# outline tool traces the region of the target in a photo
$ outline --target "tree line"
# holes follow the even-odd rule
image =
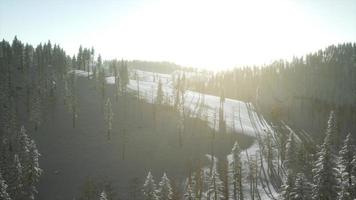
[[[331,110],[335,110],[338,114],[340,121],[340,129],[344,129],[344,131],[354,131],[356,128],[352,122],[356,120],[355,109],[356,95],[356,43],[343,43],[345,44],[332,45],[322,50],[308,54],[302,57],[294,57],[291,61],[279,60],[267,65],[259,66],[251,66],[243,67],[211,74],[206,78],[195,78],[195,76],[187,80],[189,88],[198,91],[219,96],[223,90],[226,98],[231,98],[253,103],[265,116],[272,120],[277,121],[282,120],[291,125],[296,127],[305,129],[311,132],[318,132],[322,131],[323,123],[326,119],[327,113]]]

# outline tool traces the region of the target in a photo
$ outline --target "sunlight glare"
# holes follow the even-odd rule
[[[316,31],[312,32],[305,31],[305,27],[314,28],[306,18],[311,16],[303,16],[299,11],[297,5],[291,1],[274,0],[270,1],[256,0],[248,1],[224,0],[220,1],[202,0],[195,1],[183,0],[171,0],[169,1],[157,1],[136,11],[125,18],[115,19],[117,25],[106,30],[101,30],[100,34],[105,35],[99,45],[99,50],[103,49],[108,57],[123,57],[129,59],[158,60],[174,61],[182,65],[215,69],[229,68],[239,65],[263,64],[279,58],[289,58],[296,54],[302,54],[318,46],[327,40],[327,36]],[[121,47],[121,51],[117,51],[117,45]],[[307,44],[318,44],[313,46]]]

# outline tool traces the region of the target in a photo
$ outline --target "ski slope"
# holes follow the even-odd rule
[[[278,195],[271,183],[271,178],[268,174],[267,162],[263,155],[261,143],[268,132],[274,133],[271,127],[262,116],[258,114],[252,104],[236,100],[226,98],[224,102],[224,112],[223,114],[227,131],[232,133],[236,132],[248,135],[256,139],[254,143],[248,148],[241,152],[241,159],[243,166],[243,181],[244,199],[277,199]],[[161,79],[165,103],[172,105],[174,101],[173,75],[155,73],[138,70],[130,71],[130,80],[127,87],[132,92],[140,91],[140,98],[145,100],[150,103],[154,103],[157,92],[158,83]],[[187,90],[184,95],[185,101],[184,106],[187,112],[194,116],[199,117],[208,122],[210,127],[218,129],[219,114],[218,114],[220,103],[220,97]],[[257,194],[250,194],[250,181],[249,174],[251,170],[249,165],[253,161],[258,166],[259,176],[257,183]],[[88,77],[88,72],[78,70],[73,71],[77,76]],[[107,84],[115,84],[115,78],[112,76],[106,78]],[[204,106],[202,113],[198,115],[198,108],[202,101]],[[227,155],[228,162],[231,164],[232,155]],[[208,165],[203,170],[209,170]],[[218,159],[213,159],[215,163]]]
[[[251,103],[247,103],[240,101],[226,98],[224,104],[224,117],[228,130],[237,132],[251,136],[256,136],[256,132],[261,133],[270,128],[265,121],[259,119],[253,106]],[[132,73],[139,75],[139,80],[129,80],[128,88],[133,91],[138,91],[138,82],[139,82],[140,98],[145,99],[148,103],[153,103],[157,93],[158,81],[161,80],[162,84],[162,89],[165,95],[166,101],[173,104],[173,94],[172,77],[169,75],[142,71],[140,70],[136,70]],[[214,121],[219,121],[218,108],[219,110],[220,98],[217,96],[209,95],[187,90],[185,94],[185,108],[190,110],[192,114],[196,114],[197,106],[201,101],[204,101],[205,112],[203,117],[208,120],[209,124],[213,129]],[[115,84],[115,78],[113,76],[105,78],[108,84]]]
[[[255,138],[254,143],[248,148],[241,153],[241,159],[243,163],[243,170],[244,178],[243,187],[245,191],[245,199],[276,199],[278,194],[271,185],[270,177],[266,174],[267,168],[267,163],[262,153],[259,145],[265,136],[267,131],[274,132],[270,126],[261,115],[258,114],[252,104],[236,100],[226,98],[224,104],[224,118],[226,122],[226,127],[229,132],[237,132],[251,136]],[[162,74],[137,70],[131,72],[131,76],[137,80],[130,80],[128,86],[131,91],[136,92],[139,88],[140,92],[140,98],[145,100],[150,103],[154,103],[157,90],[159,79],[162,83],[162,89],[166,99],[165,102],[173,105],[174,99],[174,91],[172,81],[172,75]],[[196,115],[204,120],[207,120],[211,128],[218,128],[217,122],[219,121],[219,116],[218,111],[220,103],[220,97],[211,95],[201,94],[201,93],[187,90],[185,93],[185,100],[184,107],[190,111],[192,115],[197,114],[198,105],[203,101],[204,103],[204,110],[202,115]],[[253,197],[249,192],[250,183],[248,179],[250,167],[248,161],[255,160],[260,169],[259,168],[261,178],[258,179],[257,189],[258,195]],[[115,77],[107,77],[106,80],[108,84],[115,84]],[[227,156],[229,163],[231,163],[231,155]]]

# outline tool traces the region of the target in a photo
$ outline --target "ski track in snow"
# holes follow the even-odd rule
[[[249,167],[248,160],[256,159],[259,166],[261,165],[260,151],[261,151],[258,140],[265,136],[266,131],[273,131],[267,122],[260,116],[256,112],[252,104],[232,99],[226,98],[224,104],[224,115],[227,130],[233,131],[254,137],[255,139],[254,143],[248,148],[241,152],[241,159],[243,163],[243,167],[244,183],[243,181],[244,195],[244,199],[252,199],[249,193],[250,182],[248,180],[248,175]],[[130,77],[134,78],[138,77],[139,81],[140,97],[150,103],[153,103],[157,92],[158,81],[161,80],[162,84],[162,88],[165,98],[169,98],[170,104],[173,104],[173,96],[172,75],[149,72],[138,70],[130,71]],[[218,111],[220,102],[220,96],[206,95],[208,94],[203,95],[197,92],[187,90],[185,93],[185,108],[194,111],[197,105],[203,96],[206,107],[205,112],[205,118],[209,122],[210,127],[214,128],[214,118],[219,121]],[[264,186],[270,184],[269,177],[269,176],[258,180],[259,183],[257,187],[260,194],[260,199],[276,199],[278,194],[271,185],[270,186],[271,192]],[[131,91],[137,92],[138,89],[137,80],[130,79],[128,87]],[[115,78],[112,76],[106,78],[107,84],[115,84]],[[80,76],[88,76],[88,73],[78,70],[74,72]],[[263,170],[267,172],[267,161],[262,157]],[[227,156],[227,158],[230,166],[232,156],[231,154]],[[216,130],[218,125],[215,126]],[[260,174],[264,174],[261,171]],[[265,183],[261,183],[262,180]]]

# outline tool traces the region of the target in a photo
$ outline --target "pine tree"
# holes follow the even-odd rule
[[[161,80],[159,80],[157,89],[156,102],[157,105],[161,105],[162,104],[164,95],[163,92],[162,88],[162,84]]]
[[[273,156],[274,156],[273,152],[273,148],[272,143],[273,145],[272,136],[272,135],[270,131],[267,131],[266,138],[265,137],[266,156],[267,160],[268,174],[271,176],[274,170],[272,169],[274,169],[273,164]]]
[[[195,200],[195,195],[191,187],[191,185],[189,182],[186,187],[186,189],[184,195],[184,200]]]
[[[213,167],[210,178],[208,187],[207,196],[209,200],[220,200],[224,199],[223,186],[223,184],[219,177],[219,175],[216,169],[216,167]]]
[[[223,90],[221,90],[220,98],[219,111],[219,132],[221,133],[225,133],[226,131],[226,123],[224,114],[225,114],[224,110],[225,96]]]
[[[292,170],[287,170],[285,179],[283,185],[281,186],[280,199],[283,200],[289,200],[293,199],[291,197],[292,191],[294,187],[294,182],[295,182],[293,174],[291,171]]]
[[[5,182],[5,181],[2,176],[0,172],[0,199],[3,200],[11,200],[11,199],[8,193],[7,192],[7,187],[8,187],[6,183]]]
[[[9,175],[11,175],[7,180],[8,188],[8,192],[13,199],[19,199],[24,198],[24,181],[23,168],[20,162],[19,156],[16,153],[13,158],[13,162],[11,168],[13,170],[11,170]]]
[[[189,184],[191,189],[193,193],[193,197],[195,197],[199,199],[201,199],[198,197],[202,196],[200,194],[202,189],[198,186],[202,186],[202,182],[200,178],[200,176],[196,176],[198,175],[194,172],[191,176],[190,178],[190,182],[187,184]],[[200,174],[201,170],[199,170],[199,174]]]
[[[312,185],[306,178],[303,173],[298,173],[296,176],[296,178],[294,186],[291,193],[290,194],[291,200],[308,200],[312,199]]]
[[[354,156],[354,152],[355,148],[354,148],[350,133],[349,133],[346,138],[343,146],[339,153],[340,157],[340,166],[342,182],[341,183],[341,193],[339,199],[342,200],[347,200],[356,198],[355,196],[354,198],[355,193],[352,188],[356,183],[352,176],[353,163],[352,163]]]
[[[107,128],[107,137],[109,141],[111,137],[112,123],[114,114],[113,114],[111,102],[109,98],[108,97],[105,107],[105,120]]]
[[[40,125],[42,121],[42,110],[41,103],[42,105],[40,94],[40,87],[38,87],[34,92],[32,95],[32,102],[30,112],[30,121],[33,122],[35,130],[37,130]]]
[[[352,171],[352,178],[354,181],[352,188],[353,190],[353,197],[356,198],[356,191],[355,193],[356,189],[356,153],[353,158],[352,165],[353,166]]]
[[[339,173],[336,162],[337,159],[332,150],[332,131],[328,129],[331,128],[330,123],[326,132],[326,136],[322,145],[315,164],[315,168],[313,170],[314,177],[313,178],[314,185],[313,192],[313,200],[333,200],[337,199],[339,190]]]
[[[167,176],[166,173],[164,173],[159,184],[159,188],[157,194],[159,200],[172,200],[172,194],[173,196],[172,188],[170,182],[170,181]]]
[[[39,166],[39,160],[38,160],[40,155],[37,149],[35,142],[31,139],[29,146],[29,152],[28,157],[24,163],[24,184],[26,191],[28,199],[35,199],[35,194],[36,196],[37,192],[35,185],[39,182],[39,179],[42,173],[42,169]]]
[[[104,69],[103,68],[99,68],[98,75],[98,80],[99,88],[101,95],[102,99],[105,100],[106,93],[105,86],[106,82]]]
[[[72,127],[75,128],[76,124],[76,120],[78,117],[78,102],[76,92],[76,77],[74,72],[67,77],[68,78],[66,81],[68,84],[66,90],[67,88],[67,95],[68,101],[67,99],[68,105],[68,110],[71,112],[72,116]]]
[[[296,143],[294,137],[294,133],[291,131],[289,135],[289,139],[287,140],[286,149],[284,164],[287,169],[292,170],[292,172],[295,172],[297,162],[296,157],[297,159],[297,148]]]
[[[101,70],[102,64],[102,59],[100,53],[97,58],[96,66],[93,70],[93,74],[96,79],[97,76],[97,72],[100,68]]]
[[[144,184],[143,187],[142,191],[143,191],[144,200],[158,200],[156,188],[156,183],[155,185],[154,179],[151,173],[152,172],[149,172],[146,179]]]
[[[135,72],[135,75],[137,87],[137,98],[139,102],[140,100],[140,78],[137,72]]]
[[[23,125],[20,130],[16,136],[16,140],[15,147],[21,161],[22,162],[26,161],[28,159],[28,155],[31,142],[31,140],[26,132],[26,130]]]
[[[180,76],[178,75],[177,79],[175,79],[174,87],[173,87],[174,103],[174,108],[175,110],[179,110],[179,106],[181,105],[180,100],[180,91],[181,85],[180,87],[181,83]]]
[[[239,199],[243,199],[242,177],[242,164],[240,156],[241,151],[239,146],[237,142],[235,142],[234,146],[233,146],[231,154],[232,154],[232,175],[233,193],[233,198],[234,200]]]
[[[121,62],[121,67],[119,71],[120,79],[120,83],[121,89],[125,95],[126,93],[127,85],[129,82],[129,74],[127,64],[128,63],[123,60]]]
[[[338,131],[337,120],[336,121],[336,116],[334,111],[331,111],[329,117],[327,124],[327,128],[326,132],[328,132],[325,134],[330,134],[330,140],[331,150],[335,153],[337,153],[337,150],[339,146],[340,140],[340,135]]]
[[[77,64],[79,65],[76,67],[82,70],[84,70],[83,67],[84,69],[83,64],[84,66],[83,55],[83,50],[82,45],[80,45],[77,57]]]
[[[105,190],[101,192],[99,200],[108,200],[107,195],[105,191]]]

